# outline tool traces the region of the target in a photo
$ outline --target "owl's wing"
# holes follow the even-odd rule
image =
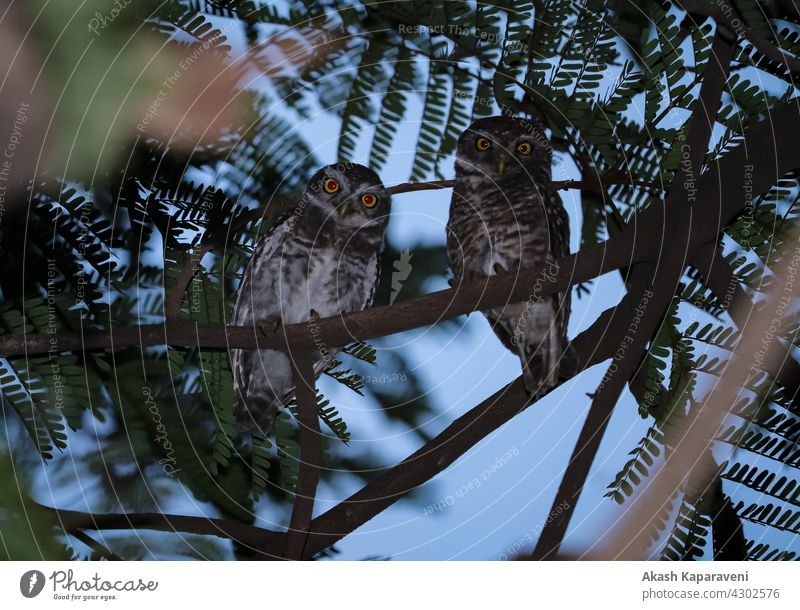
[[[266,232],[257,244],[252,256],[244,272],[238,289],[231,322],[236,325],[244,324],[253,321],[249,305],[252,301],[252,279],[255,267],[261,265],[270,260],[279,252],[286,238],[294,227],[291,221],[292,213],[287,213],[280,217]]]
[[[548,220],[550,235],[550,250],[553,257],[559,259],[570,254],[570,236],[569,217],[557,192],[548,192],[547,197]],[[557,309],[556,320],[559,334],[566,343],[568,321],[571,313],[571,289],[566,290],[554,296],[555,300],[554,305]],[[561,355],[560,368],[562,377],[568,378],[574,375],[578,370],[579,364],[576,352],[570,347]]]
[[[554,258],[558,259],[569,254],[570,240],[570,234],[569,219],[558,192],[545,191],[546,203],[550,244],[550,251]]]
[[[256,271],[263,272],[273,258],[279,254],[287,236],[293,231],[290,213],[275,222],[267,231],[256,246],[252,257],[244,271],[238,290],[231,320],[232,324],[245,326],[269,318],[271,314],[280,314],[280,304],[267,302],[254,298],[253,291],[254,275]],[[231,349],[230,353],[237,415],[241,422],[247,412],[246,407],[251,409],[253,414],[262,413],[266,414],[272,411],[269,388],[259,387],[265,382],[255,372],[263,369],[259,354],[254,350]],[[256,404],[257,399],[263,400],[264,404]]]
[[[371,284],[370,285],[366,300],[363,309],[371,307],[374,302],[375,295],[380,284],[382,268],[384,248],[383,246],[374,258],[373,273],[374,278],[371,283],[369,277],[365,280]]]
[[[446,228],[446,252],[449,264],[456,281],[460,281],[463,273],[463,253],[461,249],[459,241],[456,236],[455,217],[462,213],[457,199],[458,195],[455,191],[459,188],[458,183],[454,188],[453,194],[451,198],[449,216]]]

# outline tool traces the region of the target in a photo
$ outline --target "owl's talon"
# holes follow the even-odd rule
[[[256,321],[256,327],[262,335],[275,334],[281,327],[283,323],[280,314],[275,316],[271,316],[265,319]]]

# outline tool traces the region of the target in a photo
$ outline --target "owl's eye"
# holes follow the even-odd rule
[[[480,136],[476,141],[476,148],[480,151],[484,151],[488,150],[491,146],[491,142],[487,139]]]
[[[361,203],[367,208],[372,208],[376,206],[378,202],[378,198],[372,194],[364,194],[361,198]]]
[[[328,193],[334,193],[338,191],[340,187],[339,183],[335,179],[329,178],[324,181],[323,186],[324,190]]]
[[[520,154],[525,155],[527,155],[531,153],[532,149],[532,147],[530,143],[526,142],[522,142],[517,146],[517,150]]]

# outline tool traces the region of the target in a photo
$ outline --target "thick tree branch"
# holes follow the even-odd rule
[[[286,558],[292,560],[302,560],[309,533],[317,487],[319,480],[319,469],[321,462],[321,436],[316,404],[315,379],[311,354],[306,352],[299,355],[291,353],[292,371],[298,407],[298,417],[300,448],[300,460],[298,481],[289,528],[287,542]]]
[[[664,311],[670,302],[673,293],[667,285],[657,291],[655,284],[655,265],[649,264],[638,267],[632,275],[631,290],[618,311],[615,322],[631,320],[620,336],[618,326],[606,342],[613,342],[617,347],[612,363],[593,397],[591,406],[556,494],[551,512],[535,548],[532,558],[537,560],[550,559],[557,555],[564,538],[614,409],[627,383],[636,373],[649,338],[655,334]],[[679,262],[670,265],[676,282],[680,274],[681,266]]]
[[[670,239],[665,241],[663,255],[658,264],[640,263],[632,270],[630,283],[632,288],[612,316],[612,324],[621,317],[628,322],[622,333],[610,336],[605,341],[613,341],[618,347],[612,363],[598,388],[554,500],[553,507],[532,555],[533,559],[551,559],[558,554],[613,411],[627,383],[633,379],[645,353],[647,343],[655,334],[674,293],[687,262],[702,244],[695,241],[692,249],[692,238],[697,231],[691,223],[686,231],[676,220],[682,213],[691,217],[693,198],[691,194],[706,153],[733,55],[733,48],[717,30],[712,44],[710,64],[705,72],[699,100],[689,120],[689,129],[686,143],[689,165],[680,167],[663,207],[652,206],[647,210],[651,217],[663,213],[663,226]],[[717,189],[707,188],[699,190],[699,194],[708,196]],[[703,208],[713,210],[713,203],[707,202]]]
[[[257,527],[236,521],[203,517],[164,514],[160,513],[90,513],[54,508],[40,505],[42,509],[53,515],[60,528],[70,534],[82,530],[123,530],[142,529],[167,532],[180,532],[216,536],[230,539],[258,551],[268,546],[273,546],[284,534]]]
[[[400,463],[330,510],[312,521],[311,532],[304,557],[309,558],[322,551],[385,510],[402,497],[436,476],[483,439],[512,419],[527,407],[529,400],[520,377],[497,392],[456,420],[437,436]],[[574,342],[582,370],[602,361],[601,355],[596,352],[595,346],[582,339],[580,334]],[[283,540],[272,538],[276,546],[267,546],[270,555],[279,555],[282,551]]]
[[[86,331],[82,333],[66,333],[10,335],[0,337],[0,357],[27,356],[77,350],[119,349],[128,346],[180,345],[213,348],[253,348],[287,350],[287,344],[294,350],[314,349],[321,341],[330,346],[343,346],[357,339],[366,340],[430,325],[462,315],[515,302],[523,302],[530,298],[534,281],[526,278],[537,278],[540,269],[521,269],[464,284],[390,306],[321,319],[314,326],[314,335],[307,322],[274,329],[245,326],[227,326],[197,323],[186,320],[173,320],[165,323]],[[639,260],[646,260],[658,249],[658,243],[652,239],[636,240],[637,228],[633,224],[630,229],[605,242],[591,246],[578,253],[558,259],[559,272],[537,292],[540,298],[562,291],[574,285]]]
[[[441,433],[410,456],[350,497],[314,520],[306,550],[306,556],[310,557],[333,544],[388,508],[404,495],[417,488],[444,470],[481,440],[520,413],[527,405],[529,400],[523,388],[522,381],[518,378],[456,420]],[[277,553],[280,549],[271,549],[272,554]]]

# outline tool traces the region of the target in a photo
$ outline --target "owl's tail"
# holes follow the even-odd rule
[[[271,430],[273,426],[274,420],[279,410],[279,407],[275,400],[271,400],[267,397],[255,396],[251,395],[246,398],[240,392],[236,392],[235,403],[235,407],[236,425],[240,432],[251,433],[268,434]]]
[[[557,385],[562,373],[569,375],[574,372],[574,351],[570,348],[565,352],[566,340],[557,329],[552,323],[540,341],[532,341],[517,345],[523,371],[523,381],[526,392],[529,396],[536,398],[544,395]]]

